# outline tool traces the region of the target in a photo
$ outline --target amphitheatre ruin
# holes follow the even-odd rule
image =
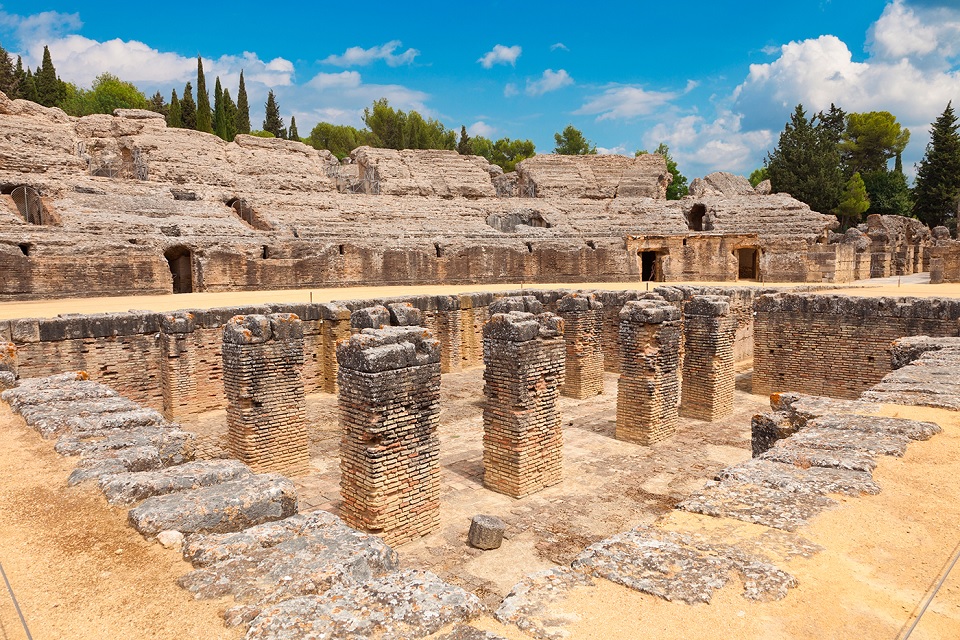
[[[240,135],[230,144],[210,134],[167,127],[161,115],[137,109],[79,118],[0,94],[0,427],[6,445],[0,453],[0,557],[12,597],[0,596],[0,636],[35,637],[373,638],[501,639],[752,637],[960,637],[960,575],[954,571],[960,498],[960,300],[960,247],[944,228],[930,229],[913,219],[878,215],[841,234],[836,218],[739,176],[718,172],[695,180],[682,200],[665,200],[670,177],[662,156],[534,156],[507,174],[480,157],[451,152],[357,148],[345,161],[297,142]]]

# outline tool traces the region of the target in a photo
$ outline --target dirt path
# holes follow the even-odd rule
[[[196,601],[174,581],[192,568],[180,559],[179,554],[144,540],[126,525],[126,509],[111,508],[94,489],[66,488],[66,480],[75,463],[54,453],[52,442],[44,441],[13,414],[5,403],[0,403],[0,540],[0,561],[9,579],[33,637],[37,640],[151,639],[192,638],[215,640],[242,638],[240,630],[224,628],[220,615],[225,603]],[[26,636],[4,585],[0,581],[0,640],[22,640]]]

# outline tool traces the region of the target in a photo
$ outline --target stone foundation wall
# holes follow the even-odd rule
[[[864,298],[808,294],[770,294],[759,297],[755,303],[753,392],[759,394],[791,391],[842,398],[857,398],[861,392],[880,381],[891,369],[890,345],[899,338],[915,335],[942,337],[957,336],[960,316],[960,301],[947,299],[889,298]]]
[[[734,367],[733,348],[737,320],[731,315],[729,300],[720,296],[695,296],[685,305],[683,314],[684,350],[680,416],[709,421],[715,421],[732,414],[736,379]]]
[[[675,433],[678,422],[678,410],[680,387],[680,369],[681,315],[678,309],[667,301],[650,299],[630,302],[621,311],[620,341],[621,345],[621,374],[618,384],[616,439],[644,445],[649,445],[670,437]]]
[[[306,408],[302,370],[304,362],[303,326],[299,318],[292,314],[234,316],[224,327],[222,348],[224,389],[227,400],[228,448],[234,456],[258,472],[275,472],[287,475],[301,475],[307,472],[309,465],[309,447],[306,428]]]
[[[564,375],[564,343],[562,338],[563,324],[559,318],[549,313],[537,315],[520,311],[494,314],[484,328],[484,393],[486,400],[483,413],[484,434],[483,445],[484,484],[487,488],[519,499],[562,481],[562,427],[557,402]]]
[[[437,433],[440,409],[440,344],[429,331],[419,327],[388,327],[383,329],[368,329],[338,344],[338,399],[343,436],[341,442],[341,475],[342,518],[353,527],[382,535],[389,544],[399,544],[430,533],[439,527],[440,489],[439,441]]]

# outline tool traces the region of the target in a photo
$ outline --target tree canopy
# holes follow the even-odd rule
[[[851,113],[846,118],[846,126],[839,143],[844,163],[849,171],[865,173],[886,170],[888,161],[902,152],[909,141],[910,135],[909,130],[901,127],[894,115],[886,111],[875,111],[863,113]]]
[[[131,83],[123,81],[116,76],[108,73],[98,75],[93,83],[90,90],[79,89],[71,84],[67,84],[66,97],[60,102],[60,106],[67,114],[75,116],[83,116],[97,113],[108,114],[119,108],[134,109],[150,109],[151,104],[140,90]]]
[[[363,121],[371,133],[370,144],[375,147],[397,149],[456,149],[456,131],[446,129],[443,124],[433,118],[425,119],[416,111],[405,112],[392,108],[385,97],[374,101],[373,106],[364,109]]]
[[[487,161],[500,167],[506,172],[514,171],[518,162],[535,155],[535,144],[529,140],[511,139],[506,137],[493,141],[481,136],[476,136],[469,139],[469,154],[483,156]]]
[[[663,156],[667,165],[667,170],[671,173],[672,177],[671,184],[667,187],[666,196],[666,200],[678,200],[687,195],[689,191],[686,177],[680,173],[677,164],[672,158],[669,153],[669,148],[665,143],[661,142],[653,153]],[[648,153],[644,150],[635,151],[635,157]]]
[[[185,86],[183,96],[180,101],[181,119],[182,127],[188,129],[196,129],[197,119],[196,108],[196,104],[193,98],[192,91],[192,84],[188,81]]]
[[[354,149],[369,143],[369,132],[365,130],[360,130],[348,125],[336,125],[320,121],[311,131],[309,135],[303,142],[317,149],[327,149],[339,159],[343,159]]]
[[[562,132],[554,134],[556,146],[553,153],[560,155],[589,155],[597,153],[596,146],[586,139],[584,134],[570,123]]]
[[[274,92],[270,89],[265,106],[265,118],[262,124],[262,130],[271,133],[274,137],[281,138],[285,138],[285,132],[283,126],[283,121],[280,115],[280,110],[275,98]]]
[[[209,133],[213,133],[212,116],[209,95],[206,88],[205,79],[202,63],[202,59],[198,54],[197,61],[197,93],[196,130]]]
[[[251,126],[249,112],[248,96],[246,91],[243,71],[241,70],[236,104],[237,110],[235,121],[236,134],[249,134],[251,131]]]
[[[859,221],[861,216],[870,206],[865,185],[859,173],[855,172],[845,184],[835,211],[836,215],[842,219],[844,228]]]
[[[951,101],[932,126],[931,139],[926,148],[925,155],[919,164],[914,191],[915,202],[913,212],[922,221],[929,226],[947,225],[956,231],[958,202],[960,202],[960,133],[957,120]]]

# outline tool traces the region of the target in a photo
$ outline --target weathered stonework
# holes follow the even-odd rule
[[[0,390],[11,388],[15,383],[18,373],[18,352],[15,343],[0,341]]]
[[[557,401],[564,378],[564,361],[563,322],[557,316],[547,313],[536,315],[519,311],[494,314],[484,328],[484,393],[486,400],[483,413],[484,434],[483,443],[484,484],[488,488],[516,498],[523,497],[560,482],[562,478],[562,430]]]
[[[568,294],[557,303],[557,314],[564,320],[565,362],[565,373],[564,382],[561,388],[561,395],[578,399],[589,398],[603,393],[604,383],[604,354],[602,340],[602,305],[593,294]]]
[[[233,455],[257,471],[270,471],[293,475],[306,473],[309,466],[309,449],[305,420],[305,398],[302,371],[304,360],[302,323],[294,314],[273,314],[269,316],[260,315],[234,316],[223,330],[223,357],[224,387],[227,399],[228,445]]]
[[[400,544],[432,532],[439,526],[440,490],[439,439],[437,433],[440,409],[440,343],[423,327],[386,327],[382,329],[368,329],[338,344],[338,399],[343,433],[341,443],[341,475],[342,518],[354,528],[382,535],[389,544]]]
[[[732,414],[736,379],[733,350],[736,330],[736,320],[731,313],[729,300],[721,296],[695,296],[684,305],[683,316],[684,349],[681,403],[679,411],[681,416],[709,421],[716,421]]]
[[[677,429],[680,386],[679,358],[681,331],[680,312],[674,305],[662,300],[649,299],[629,302],[621,310],[620,340],[621,352],[620,378],[618,384],[616,439],[644,445],[650,445],[672,436]]]

